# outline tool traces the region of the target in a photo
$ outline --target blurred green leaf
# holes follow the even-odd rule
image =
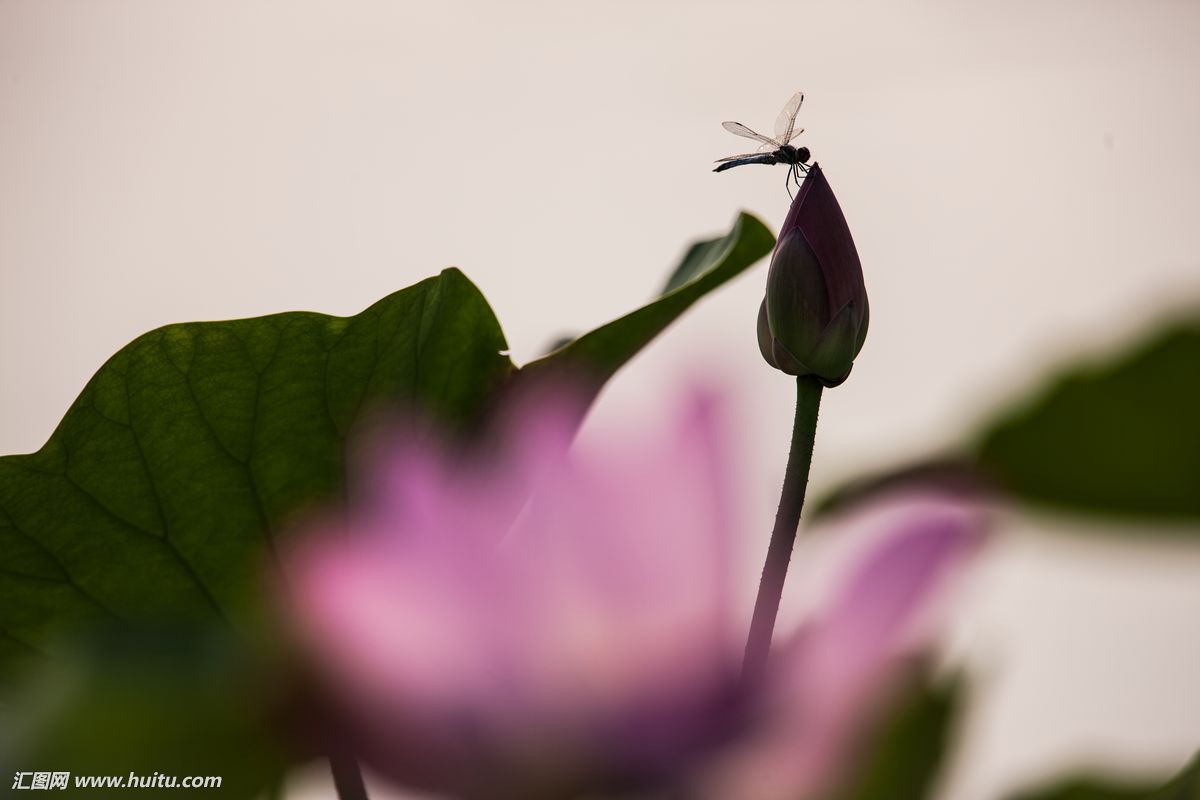
[[[903,698],[878,736],[869,758],[856,775],[852,785],[838,800],[919,800],[932,797],[951,742],[964,694],[961,682],[957,680],[923,685]]]
[[[0,702],[0,777],[9,782],[17,772],[69,772],[68,787],[54,797],[94,797],[169,796],[254,799],[282,772],[285,757],[272,730],[279,685],[265,681],[244,650],[228,631],[175,628],[165,629],[98,629],[75,639],[22,684],[22,691]],[[141,779],[154,779],[156,772],[168,778],[220,777],[220,788],[186,789],[74,788],[75,777],[93,776],[128,780],[131,773]]]
[[[1034,398],[1009,411],[987,427],[976,450],[980,463],[1003,487],[1027,501],[1083,512],[1148,517],[1164,520],[1200,520],[1200,322],[1190,321],[1173,325],[1113,360],[1065,370]]]
[[[1012,800],[1200,800],[1200,757],[1195,757],[1180,773],[1166,783],[1138,786],[1130,783],[1122,784],[1088,778],[1071,779],[1049,789],[1021,794]]]
[[[523,367],[521,372],[527,375],[537,375],[560,370],[589,377],[601,384],[700,298],[744,271],[770,252],[774,244],[774,235],[755,217],[742,213],[727,236],[698,243],[691,247],[669,281],[664,294],[633,312],[570,341],[562,347]],[[749,315],[746,329],[753,333],[753,315]]]
[[[900,467],[870,472],[842,484],[810,504],[806,511],[813,518],[837,512],[878,496],[912,488],[935,487],[963,497],[985,497],[995,493],[995,489],[974,462],[963,456],[943,456],[914,462]]]
[[[1163,529],[1196,534],[1200,520],[1200,320],[1176,321],[1114,358],[1064,368],[1033,395],[1015,403],[982,426],[969,447],[861,476],[840,486],[812,505],[813,516],[829,513],[883,492],[911,487],[932,486],[972,495],[1001,491],[1026,503],[1084,514],[1116,516],[1185,525]]]
[[[32,455],[0,457],[0,655],[14,659],[39,649],[50,631],[103,621],[160,618],[199,622],[221,621],[240,631],[253,627],[251,592],[289,518],[307,505],[335,494],[343,478],[343,441],[359,416],[376,406],[401,404],[436,410],[449,422],[463,422],[478,414],[486,397],[512,370],[502,332],[484,297],[459,271],[451,270],[387,297],[353,318],[298,312],[242,320],[171,325],[143,335],[117,353],[93,377],[44,447]]]

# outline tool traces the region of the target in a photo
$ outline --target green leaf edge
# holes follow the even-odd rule
[[[707,294],[743,272],[771,251],[775,241],[774,235],[760,220],[742,211],[727,236],[696,243],[690,247],[668,285],[673,283],[684,267],[690,267],[694,273],[649,303],[567,343],[552,352],[521,367],[520,372],[527,376],[538,375],[561,370],[569,373],[586,375],[601,385],[693,304]],[[689,263],[698,248],[704,248],[708,263],[702,270]],[[747,325],[748,336],[753,335],[753,318]]]

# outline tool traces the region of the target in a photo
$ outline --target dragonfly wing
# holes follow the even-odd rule
[[[792,138],[793,134],[795,119],[804,99],[804,92],[796,92],[788,101],[783,108],[776,122],[776,137],[779,142],[786,143]]]
[[[764,145],[770,145],[772,149],[778,149],[782,144],[770,138],[756,132],[744,125],[738,122],[726,121],[721,124],[726,130],[740,136],[758,141]]]
[[[805,129],[800,128],[792,131],[790,138],[786,141],[789,143],[803,133]]]

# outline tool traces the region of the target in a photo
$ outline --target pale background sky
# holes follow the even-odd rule
[[[743,148],[718,122],[733,118],[767,130],[790,93],[805,89],[804,140],[824,167],[856,236],[872,301],[872,330],[850,382],[826,395],[813,470],[815,491],[860,470],[954,439],[989,408],[1034,383],[1059,354],[1103,351],[1164,311],[1200,301],[1200,4],[1183,0],[1111,2],[452,2],[225,2],[0,0],[0,453],[36,450],[93,371],[127,340],[162,323],[308,309],[347,315],[450,264],[461,267],[491,299],[519,364],[559,333],[597,326],[648,298],[689,239],[723,231],[742,207],[776,227],[787,209],[782,170],[749,167],[714,176],[710,161]],[[1116,542],[1035,536],[1056,521],[1012,525],[977,580],[955,626],[954,651],[976,665],[982,696],[946,798],[985,800],[1058,770],[1090,764],[1152,772],[1177,766],[1200,744],[1200,554],[1192,547],[1153,551]],[[702,303],[619,376],[598,407],[591,429],[663,406],[680,379],[705,370],[738,387],[747,483],[757,510],[749,553],[763,548],[784,463],[792,383],[759,363],[753,328],[766,264]],[[297,797],[326,793],[316,777],[297,783]]]

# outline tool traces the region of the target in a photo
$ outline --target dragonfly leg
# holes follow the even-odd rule
[[[802,176],[806,176],[808,172],[808,165],[798,163],[796,166],[795,180],[798,188],[802,185]]]

